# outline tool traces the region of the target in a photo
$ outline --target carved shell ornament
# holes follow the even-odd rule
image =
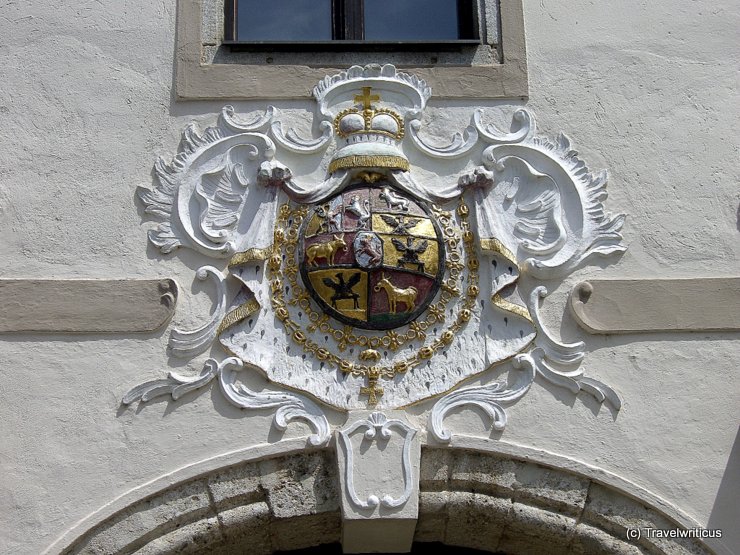
[[[317,138],[304,139],[293,129],[284,130],[281,114],[274,106],[251,122],[238,117],[231,106],[224,107],[216,124],[199,133],[192,123],[184,131],[181,149],[169,163],[160,158],[155,165],[157,185],[137,191],[147,214],[160,221],[148,238],[164,255],[185,247],[211,260],[195,276],[213,281],[218,297],[211,317],[197,330],[172,330],[169,345],[172,355],[191,359],[215,345],[226,353],[224,360],[208,359],[201,375],[189,377],[176,374],[135,387],[122,400],[127,404],[169,394],[176,398],[217,378],[228,401],[245,408],[274,408],[279,427],[298,417],[310,422],[315,443],[325,442],[330,431],[320,405],[342,410],[366,408],[395,409],[435,397],[429,429],[438,440],[450,440],[442,421],[450,409],[471,403],[488,412],[499,430],[506,424],[506,407],[525,395],[537,377],[575,393],[584,392],[619,409],[620,399],[610,387],[583,374],[584,343],[562,344],[543,326],[538,310],[548,291],[537,280],[562,279],[594,256],[608,256],[625,250],[620,233],[625,217],[605,213],[607,172],[591,173],[563,133],[553,141],[536,135],[533,115],[523,107],[514,111],[511,133],[485,124],[482,110],[471,113],[471,124],[444,145],[424,137],[421,121],[432,91],[423,80],[389,66],[368,65],[326,77],[315,88]],[[296,176],[280,159],[313,158],[323,175]],[[238,380],[241,372],[260,372],[272,382],[270,391],[254,392]],[[505,362],[510,370],[502,383],[485,377]],[[241,290],[235,299],[227,296],[227,282],[236,280]],[[473,376],[486,385],[464,385]]]

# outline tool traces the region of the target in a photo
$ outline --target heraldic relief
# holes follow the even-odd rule
[[[148,238],[164,255],[183,247],[215,261],[198,269],[197,278],[214,282],[218,300],[209,320],[196,330],[172,330],[168,346],[175,357],[192,358],[209,349],[225,355],[207,360],[199,376],[175,374],[141,384],[124,395],[124,405],[169,394],[174,399],[216,380],[228,401],[241,408],[274,410],[276,426],[284,429],[293,418],[307,421],[314,432],[309,441],[318,446],[329,441],[330,428],[321,406],[342,410],[373,409],[378,412],[355,427],[390,435],[389,421],[408,438],[416,433],[380,413],[431,399],[428,432],[439,442],[451,440],[442,420],[452,408],[473,404],[489,413],[497,430],[506,426],[506,408],[526,394],[536,377],[576,393],[583,391],[619,410],[620,399],[610,387],[583,374],[584,344],[560,344],[543,325],[538,312],[547,291],[538,281],[564,278],[594,255],[605,256],[625,250],[620,233],[625,217],[605,214],[606,172],[591,173],[563,134],[553,140],[536,135],[532,113],[517,108],[508,132],[485,123],[482,109],[471,115],[471,124],[448,142],[423,137],[424,111],[432,92],[424,81],[390,66],[368,65],[328,76],[314,87],[316,138],[305,139],[292,128],[285,130],[280,112],[272,107],[252,122],[238,116],[230,106],[224,107],[216,124],[199,133],[193,124],[185,128],[180,150],[170,162],[156,161],[156,187],[138,189],[147,214],[161,221]],[[271,382],[268,390],[252,391],[239,377],[257,371]],[[226,293],[229,280],[239,284],[240,293],[233,299]],[[289,167],[311,168],[301,173],[320,178],[300,178]]]

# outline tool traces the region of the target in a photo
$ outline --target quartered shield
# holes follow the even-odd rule
[[[346,324],[366,329],[387,330],[407,324],[423,312],[434,299],[444,275],[445,245],[440,227],[430,211],[423,203],[391,187],[388,183],[380,182],[372,185],[362,184],[353,186],[311,210],[301,227],[299,256],[302,278],[306,288],[325,313]]]

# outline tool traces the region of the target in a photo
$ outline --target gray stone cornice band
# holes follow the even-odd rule
[[[573,315],[582,328],[593,334],[606,334],[674,331],[732,331],[740,329],[740,277],[723,278],[665,279],[597,280],[582,281],[572,288],[568,304]]]
[[[0,332],[49,332],[98,333],[145,332],[156,330],[170,321],[175,309],[178,293],[176,283],[171,279],[137,280],[61,280],[2,279],[0,283]]]

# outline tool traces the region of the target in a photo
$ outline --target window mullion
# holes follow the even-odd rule
[[[364,40],[364,0],[341,0],[344,4],[344,20],[343,25],[345,32],[345,40]]]
[[[343,22],[344,20],[344,0],[332,0],[332,40],[344,40],[345,38]]]
[[[224,30],[225,28],[224,39],[227,41],[231,41],[238,40],[236,30],[236,26],[238,19],[237,11],[238,7],[238,4],[236,0],[224,0]]]

